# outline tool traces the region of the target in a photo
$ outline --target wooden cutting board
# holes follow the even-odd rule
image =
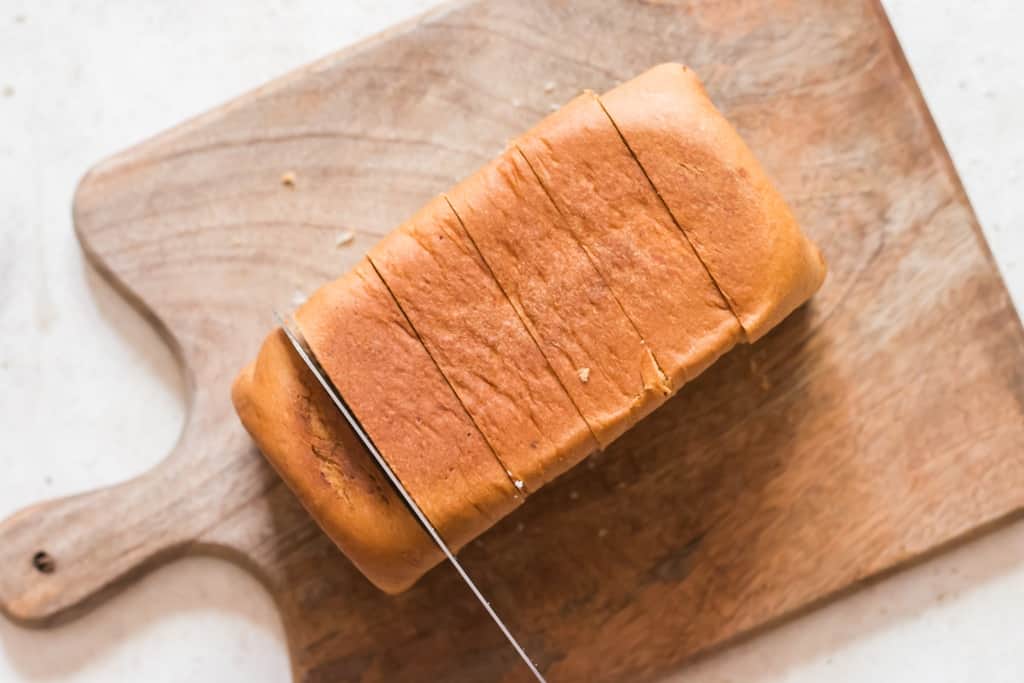
[[[756,345],[734,351],[610,449],[554,483],[463,553],[464,561],[552,681],[633,681],[665,678],[689,657],[793,613],[1004,519],[1024,506],[1024,335],[945,150],[877,0],[711,0],[585,3],[498,0],[455,4],[302,69],[96,166],[75,196],[74,221],[87,256],[162,332],[182,360],[192,393],[189,418],[178,445],[160,467],[124,485],[32,507],[0,525],[0,604],[9,616],[28,625],[48,625],[78,613],[149,568],[185,554],[211,553],[239,562],[263,580],[281,608],[297,681],[525,680],[525,670],[449,568],[438,568],[408,593],[392,598],[375,591],[326,540],[260,457],[236,420],[228,400],[229,382],[272,325],[270,313],[342,272],[380,236],[582,88],[604,89],[664,60],[686,61],[703,76],[713,97],[755,149],[830,262],[831,277],[815,300]],[[348,229],[358,234],[354,245],[335,244]]]

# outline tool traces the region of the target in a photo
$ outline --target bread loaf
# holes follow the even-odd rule
[[[295,315],[314,354],[387,461],[449,545],[459,548],[520,504],[528,494],[599,447],[606,446],[736,343],[759,338],[816,290],[824,279],[824,262],[737,133],[713,107],[693,73],[680,65],[662,65],[599,98],[587,92],[522,136],[499,157],[425,207],[375,247],[354,270],[320,289]],[[442,558],[278,330],[234,382],[233,399],[240,418],[266,456],[331,538],[376,585],[389,592],[402,591]]]

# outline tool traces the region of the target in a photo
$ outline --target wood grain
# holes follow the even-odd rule
[[[435,569],[409,593],[390,598],[373,589],[325,539],[253,449],[228,405],[228,382],[271,325],[270,311],[341,272],[392,226],[500,150],[508,140],[585,87],[600,91],[662,60],[686,61],[704,78],[713,97],[752,145],[830,261],[831,275],[820,295],[756,346],[737,349],[611,448],[552,484],[462,554],[467,565],[553,681],[656,680],[692,657],[1003,520],[1024,506],[1024,335],[953,168],[876,0],[710,0],[584,3],[496,0],[455,4],[304,69],[104,162],[85,177],[75,199],[75,224],[88,257],[161,328],[189,372],[192,401],[182,440],[160,468],[121,486],[27,509],[0,525],[0,604],[7,615],[29,625],[48,625],[72,616],[149,567],[183,553],[212,552],[246,565],[267,584],[282,611],[297,681],[526,680],[513,654],[448,568]],[[42,549],[56,565],[50,574],[34,568],[31,557]],[[356,230],[356,244],[337,248],[336,236]],[[294,188],[280,181],[293,171]]]

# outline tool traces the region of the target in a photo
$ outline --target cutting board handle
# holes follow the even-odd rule
[[[181,502],[197,493],[182,484],[181,471],[190,458],[184,452],[190,439],[182,438],[173,452],[153,470],[126,482],[91,492],[32,505],[0,523],[0,610],[14,621],[27,626],[45,626],[64,621],[98,601],[116,587],[154,567],[182,554],[195,539],[200,524]]]

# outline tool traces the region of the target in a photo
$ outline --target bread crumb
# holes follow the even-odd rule
[[[341,233],[336,237],[335,244],[336,247],[340,247],[347,246],[353,243],[355,239],[355,233],[349,230]]]
[[[12,97],[15,92],[14,87],[10,85],[5,85],[3,88],[3,93],[4,97]]]
[[[560,109],[560,105],[556,103],[553,103],[549,105],[549,111],[554,112],[559,110]]]
[[[552,81],[548,81],[544,86],[544,92],[547,93],[551,93],[555,88],[556,84]]]
[[[26,21],[26,16],[23,14],[17,14],[14,18],[15,22],[20,24],[24,24]]]
[[[580,495],[578,491],[572,490],[574,491],[570,491],[569,496],[570,500],[571,500],[575,501],[579,499]]]
[[[583,367],[578,370],[577,374],[581,382],[585,384],[588,383],[590,374],[590,367]]]
[[[296,184],[296,175],[294,171],[287,171],[282,175],[281,180],[282,185],[289,188],[294,188]]]
[[[296,289],[293,293],[292,298],[292,303],[294,306],[298,306],[302,305],[305,301],[306,297],[305,293],[301,290]]]
[[[598,534],[597,534],[599,538],[603,538],[607,536],[608,535],[608,531],[606,528],[603,528],[599,529]]]
[[[517,479],[513,479],[513,483],[517,490],[522,491],[524,490],[525,486],[524,482],[521,480]]]

